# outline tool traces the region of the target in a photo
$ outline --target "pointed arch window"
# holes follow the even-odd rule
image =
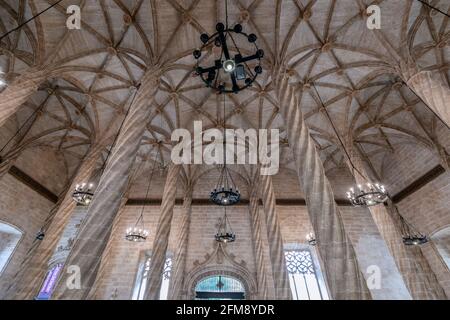
[[[22,237],[23,232],[9,224],[0,221],[0,276],[6,268],[10,260]]]
[[[285,249],[286,266],[288,271],[290,284],[293,300],[328,300],[329,298],[324,280],[320,270],[320,266],[313,250],[309,248],[309,246],[298,245],[290,249]]]
[[[151,263],[151,254],[146,252],[141,260],[136,278],[135,284],[132,296],[132,300],[143,300],[145,292],[148,282]],[[173,260],[171,255],[167,255],[162,275],[162,281],[159,300],[167,300],[172,270]]]

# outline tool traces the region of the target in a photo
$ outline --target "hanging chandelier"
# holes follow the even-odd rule
[[[210,200],[214,203],[221,206],[230,206],[239,203],[241,196],[240,192],[234,182],[231,173],[225,163],[221,169],[221,171],[218,182],[213,190],[210,194]]]
[[[212,88],[219,93],[237,93],[251,86],[256,79],[263,71],[261,64],[261,60],[264,56],[264,51],[258,48],[256,42],[258,37],[254,34],[248,34],[243,31],[242,25],[236,24],[233,28],[229,28],[228,23],[228,4],[225,0],[226,24],[221,23],[217,23],[216,28],[216,32],[211,36],[205,33],[200,36],[200,39],[203,44],[201,48],[194,50],[193,55],[197,62],[195,70],[196,74],[200,77],[207,87]],[[212,51],[213,58],[209,57],[201,59],[203,52],[207,51],[209,47],[218,48]],[[243,44],[245,42],[250,43],[249,48],[241,48],[237,46],[237,43]],[[212,65],[201,65],[202,60],[209,60]],[[245,55],[242,52],[253,52],[253,54]],[[236,53],[233,57],[232,51]]]
[[[126,230],[125,239],[129,241],[136,242],[144,242],[149,234],[149,231],[144,228],[144,222],[142,218],[142,216],[140,216],[134,227],[131,227]]]
[[[74,201],[78,204],[82,206],[89,206],[92,201],[94,194],[92,188],[93,190],[93,184],[91,183],[80,183],[82,184],[77,184],[73,193],[72,192],[72,197]]]
[[[317,242],[315,236],[313,232],[311,232],[307,234],[306,239],[309,244],[309,245],[314,246],[318,243]]]
[[[354,187],[350,188],[347,193],[347,197],[353,206],[358,207],[368,207],[378,205],[383,203],[387,201],[388,195],[386,191],[384,186],[377,183],[373,184],[368,182],[365,187],[361,185],[356,186],[356,191]]]
[[[394,204],[393,207],[396,212],[398,217],[399,217],[400,221],[402,236],[402,240],[405,246],[415,246],[424,244],[428,242],[428,237],[419,231],[406,221],[403,217],[399,212],[397,207]]]
[[[428,242],[428,240],[427,236],[420,234],[410,234],[403,236],[403,242],[404,244],[409,246],[416,245],[420,245],[424,244]]]
[[[144,242],[147,238],[150,232],[145,228],[144,217],[145,206],[145,202],[144,202],[139,216],[134,226],[127,229],[125,235],[125,239],[129,241],[136,242]],[[149,195],[151,184],[155,169],[156,165],[155,166],[156,162],[154,162],[151,169],[149,177],[148,182],[145,198],[146,200]]]
[[[215,236],[216,241],[222,243],[230,243],[235,241],[236,240],[236,236],[231,227],[231,225],[227,216],[226,210],[226,206],[225,208],[225,212],[224,216],[219,225],[219,228],[217,233]]]
[[[353,176],[356,179],[355,171],[366,183],[365,186],[358,184],[357,186],[351,187],[347,193],[347,197],[351,204],[356,207],[369,207],[377,205],[382,204],[388,200],[388,194],[384,186],[378,183],[373,183],[368,180],[355,166],[347,149],[341,138],[337,129],[334,124],[320,95],[314,83],[312,85],[319,100],[321,104],[322,109],[326,115],[339,141],[351,167]]]

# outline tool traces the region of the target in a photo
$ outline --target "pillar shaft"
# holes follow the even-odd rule
[[[174,207],[176,198],[176,194],[177,182],[181,166],[172,164],[169,167],[164,190],[157,230],[154,238],[148,282],[145,294],[145,300],[159,300],[160,291],[162,282],[162,276],[166,259],[166,254],[168,246]]]
[[[445,298],[445,294],[442,288],[439,284],[434,273],[422,253],[419,247],[415,246],[408,247],[404,245],[402,239],[404,226],[402,226],[401,218],[394,204],[388,200],[388,206],[381,205],[368,207],[372,217],[394,260],[413,299],[440,299]],[[372,176],[365,168],[361,153],[349,143],[347,149],[352,151],[350,154],[353,164],[358,172],[355,175],[356,183],[363,186],[367,183],[360,174],[369,179]],[[373,181],[374,183],[380,181]]]
[[[276,210],[276,201],[271,176],[262,175],[260,178],[261,196],[265,212],[270,255],[276,299],[283,300],[289,300],[292,298],[289,282],[288,270],[287,272],[280,222]]]
[[[407,84],[424,102],[449,128],[450,126],[450,109],[449,105],[450,97],[450,88],[446,85],[443,82],[440,78],[440,73],[435,71],[420,71],[408,79]]]
[[[183,295],[185,280],[186,262],[188,249],[189,235],[191,219],[192,191],[192,187],[189,187],[185,195],[183,205],[181,221],[181,225],[177,239],[178,239],[176,255],[174,260],[172,272],[171,287],[169,291],[170,296],[168,297],[172,300],[180,300]]]
[[[109,278],[109,273],[112,269],[108,268],[110,260],[113,256],[114,252],[114,246],[115,242],[109,239],[108,243],[102,255],[100,265],[94,282],[92,288],[89,292],[87,296],[87,300],[93,300],[104,299],[105,295],[102,291],[102,285],[105,280]],[[139,163],[136,161],[131,173],[128,182],[125,194],[122,198],[120,204],[119,209],[113,224],[111,234],[114,234],[119,231],[121,215],[124,211],[129,198],[129,194],[131,190],[130,186],[141,171],[140,171],[145,161],[145,159]]]
[[[72,198],[72,193],[77,183],[89,180],[93,172],[100,157],[103,146],[98,145],[91,148],[87,155],[84,159],[77,172],[70,187],[67,190],[65,195],[61,197],[58,203],[51,212],[44,228],[45,236],[41,242],[35,242],[34,246],[28,252],[14,278],[14,286],[7,290],[17,299],[33,299],[37,294],[40,288],[41,280],[43,280],[48,269],[48,263],[60,239],[76,205]]]
[[[110,155],[109,160],[96,190],[94,198],[89,208],[86,222],[81,230],[66,264],[66,268],[73,265],[79,267],[81,279],[81,289],[70,289],[66,285],[67,279],[71,276],[64,271],[54,296],[55,299],[63,299],[80,300],[86,298],[95,280],[103,252],[108,242],[114,220],[119,210],[122,199],[127,187],[131,169],[142,140],[151,111],[151,106],[158,87],[158,72],[149,69],[142,78],[141,86],[130,109],[117,138],[116,143]]]
[[[258,298],[266,300],[270,298],[269,295],[267,275],[266,262],[264,254],[264,249],[262,237],[261,216],[259,209],[259,198],[257,190],[257,185],[253,185],[252,190],[250,195],[249,208],[249,212],[251,223],[251,227],[253,246],[256,264],[256,274],[257,282]]]
[[[344,230],[343,221],[335,201],[331,186],[325,174],[322,162],[316,149],[315,144],[310,135],[301,111],[300,99],[296,94],[293,87],[289,85],[287,75],[281,75],[277,80],[277,96],[285,122],[288,139],[294,157],[294,161],[300,184],[305,195],[306,202],[318,245],[318,250],[323,262],[325,274],[329,284],[330,294],[333,299],[370,299],[370,295],[363,276],[360,271],[354,249]]]
[[[0,127],[3,126],[7,119],[17,112],[20,107],[36,92],[41,84],[47,79],[50,74],[48,70],[38,67],[34,67],[27,71],[12,82],[4,91],[0,93]]]

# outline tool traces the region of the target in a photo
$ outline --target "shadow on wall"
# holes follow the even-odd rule
[[[448,226],[443,229],[442,229],[435,233],[431,236],[431,239],[435,245],[438,251],[438,252],[449,269],[450,269],[450,226]]]

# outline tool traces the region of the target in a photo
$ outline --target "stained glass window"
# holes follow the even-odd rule
[[[132,297],[133,300],[143,300],[145,292],[147,286],[151,263],[151,256],[145,254],[144,261],[140,265],[136,279],[136,283]],[[167,300],[172,268],[172,258],[167,256],[165,263],[162,276],[162,282],[160,292],[160,300]]]
[[[36,299],[39,300],[48,300],[50,299],[57,282],[60,273],[64,264],[60,263],[58,264],[57,264],[49,270],[39,293]]]
[[[300,250],[286,250],[285,253],[286,265],[289,275],[290,284],[292,295],[294,300],[328,300],[328,295],[323,280],[321,277],[320,271],[313,258],[311,251],[308,249],[304,249]]]
[[[203,279],[197,284],[195,289],[196,293],[196,300],[241,300],[245,299],[245,290],[243,284],[238,280],[231,277],[218,275]]]

